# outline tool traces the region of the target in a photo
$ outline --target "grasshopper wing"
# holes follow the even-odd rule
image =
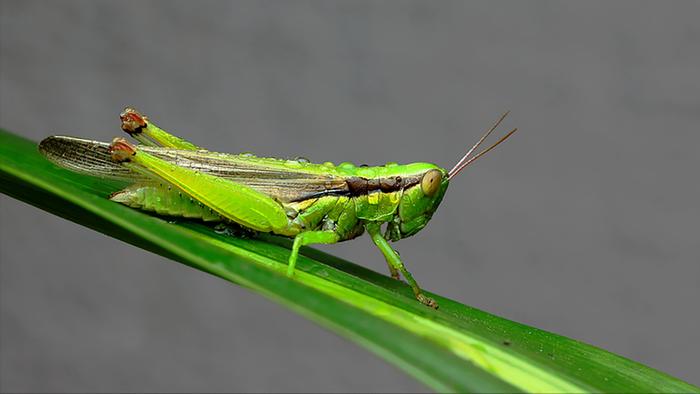
[[[112,160],[109,151],[109,143],[64,136],[51,136],[41,141],[39,145],[39,151],[49,160],[59,166],[77,172],[104,178],[139,181],[147,179],[142,175],[134,172],[120,165]]]
[[[292,202],[329,195],[343,195],[349,193],[349,188],[345,178],[330,173],[323,166],[309,163],[298,168],[288,166],[289,161],[271,158],[260,158],[241,155],[220,153],[203,150],[183,150],[139,145],[139,149],[155,157],[184,168],[226,179],[252,188],[280,202]],[[99,177],[126,180],[137,182],[148,182],[148,177],[115,162],[110,155],[108,143],[64,136],[53,136],[45,139],[39,144],[39,151],[51,161],[60,166],[70,170]]]

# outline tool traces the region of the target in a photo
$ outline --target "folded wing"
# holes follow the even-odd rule
[[[206,173],[247,185],[282,202],[298,201],[330,194],[345,194],[349,192],[348,184],[344,178],[330,174],[326,171],[322,171],[320,165],[307,163],[301,164],[279,159],[251,157],[247,155],[228,154],[206,151],[190,151],[140,146],[139,149],[176,165]],[[77,172],[105,178],[128,180],[136,182],[148,182],[145,177],[113,161],[109,151],[109,143],[64,136],[53,136],[45,139],[39,144],[39,150],[49,160],[62,167]]]

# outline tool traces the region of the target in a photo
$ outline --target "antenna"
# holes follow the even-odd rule
[[[450,180],[470,164],[503,142],[517,131],[517,127],[508,133],[494,144],[475,155],[476,156],[470,157],[470,156],[500,124],[509,113],[511,111],[506,111],[487,132],[482,135],[482,136],[448,173],[448,180]]]

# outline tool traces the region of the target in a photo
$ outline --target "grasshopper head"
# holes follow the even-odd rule
[[[426,226],[442,200],[449,184],[448,173],[445,169],[429,164],[429,169],[419,174],[420,182],[408,188],[404,189],[398,208],[397,212],[392,221],[388,223],[387,232],[387,238],[394,241],[413,235]]]
[[[506,111],[499,119],[468,151],[450,171],[446,170],[431,164],[416,164],[422,167],[420,173],[416,174],[421,181],[405,189],[404,189],[397,212],[387,226],[385,238],[395,241],[413,235],[422,229],[429,221],[442,200],[451,179],[469,165],[510,137],[517,129],[512,130],[491,146],[472,156],[472,154],[499,125],[508,114]]]

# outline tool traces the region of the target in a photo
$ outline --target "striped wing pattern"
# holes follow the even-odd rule
[[[191,151],[139,146],[145,152],[182,167],[206,173],[249,186],[281,202],[297,201],[328,194],[343,194],[349,191],[348,185],[345,179],[341,177],[285,166],[285,160],[262,158],[254,158],[243,155],[228,154],[206,151]],[[108,143],[64,136],[55,136],[44,139],[38,148],[49,160],[62,167],[78,172],[101,177],[142,182],[148,181],[145,177],[114,162],[110,156]]]

